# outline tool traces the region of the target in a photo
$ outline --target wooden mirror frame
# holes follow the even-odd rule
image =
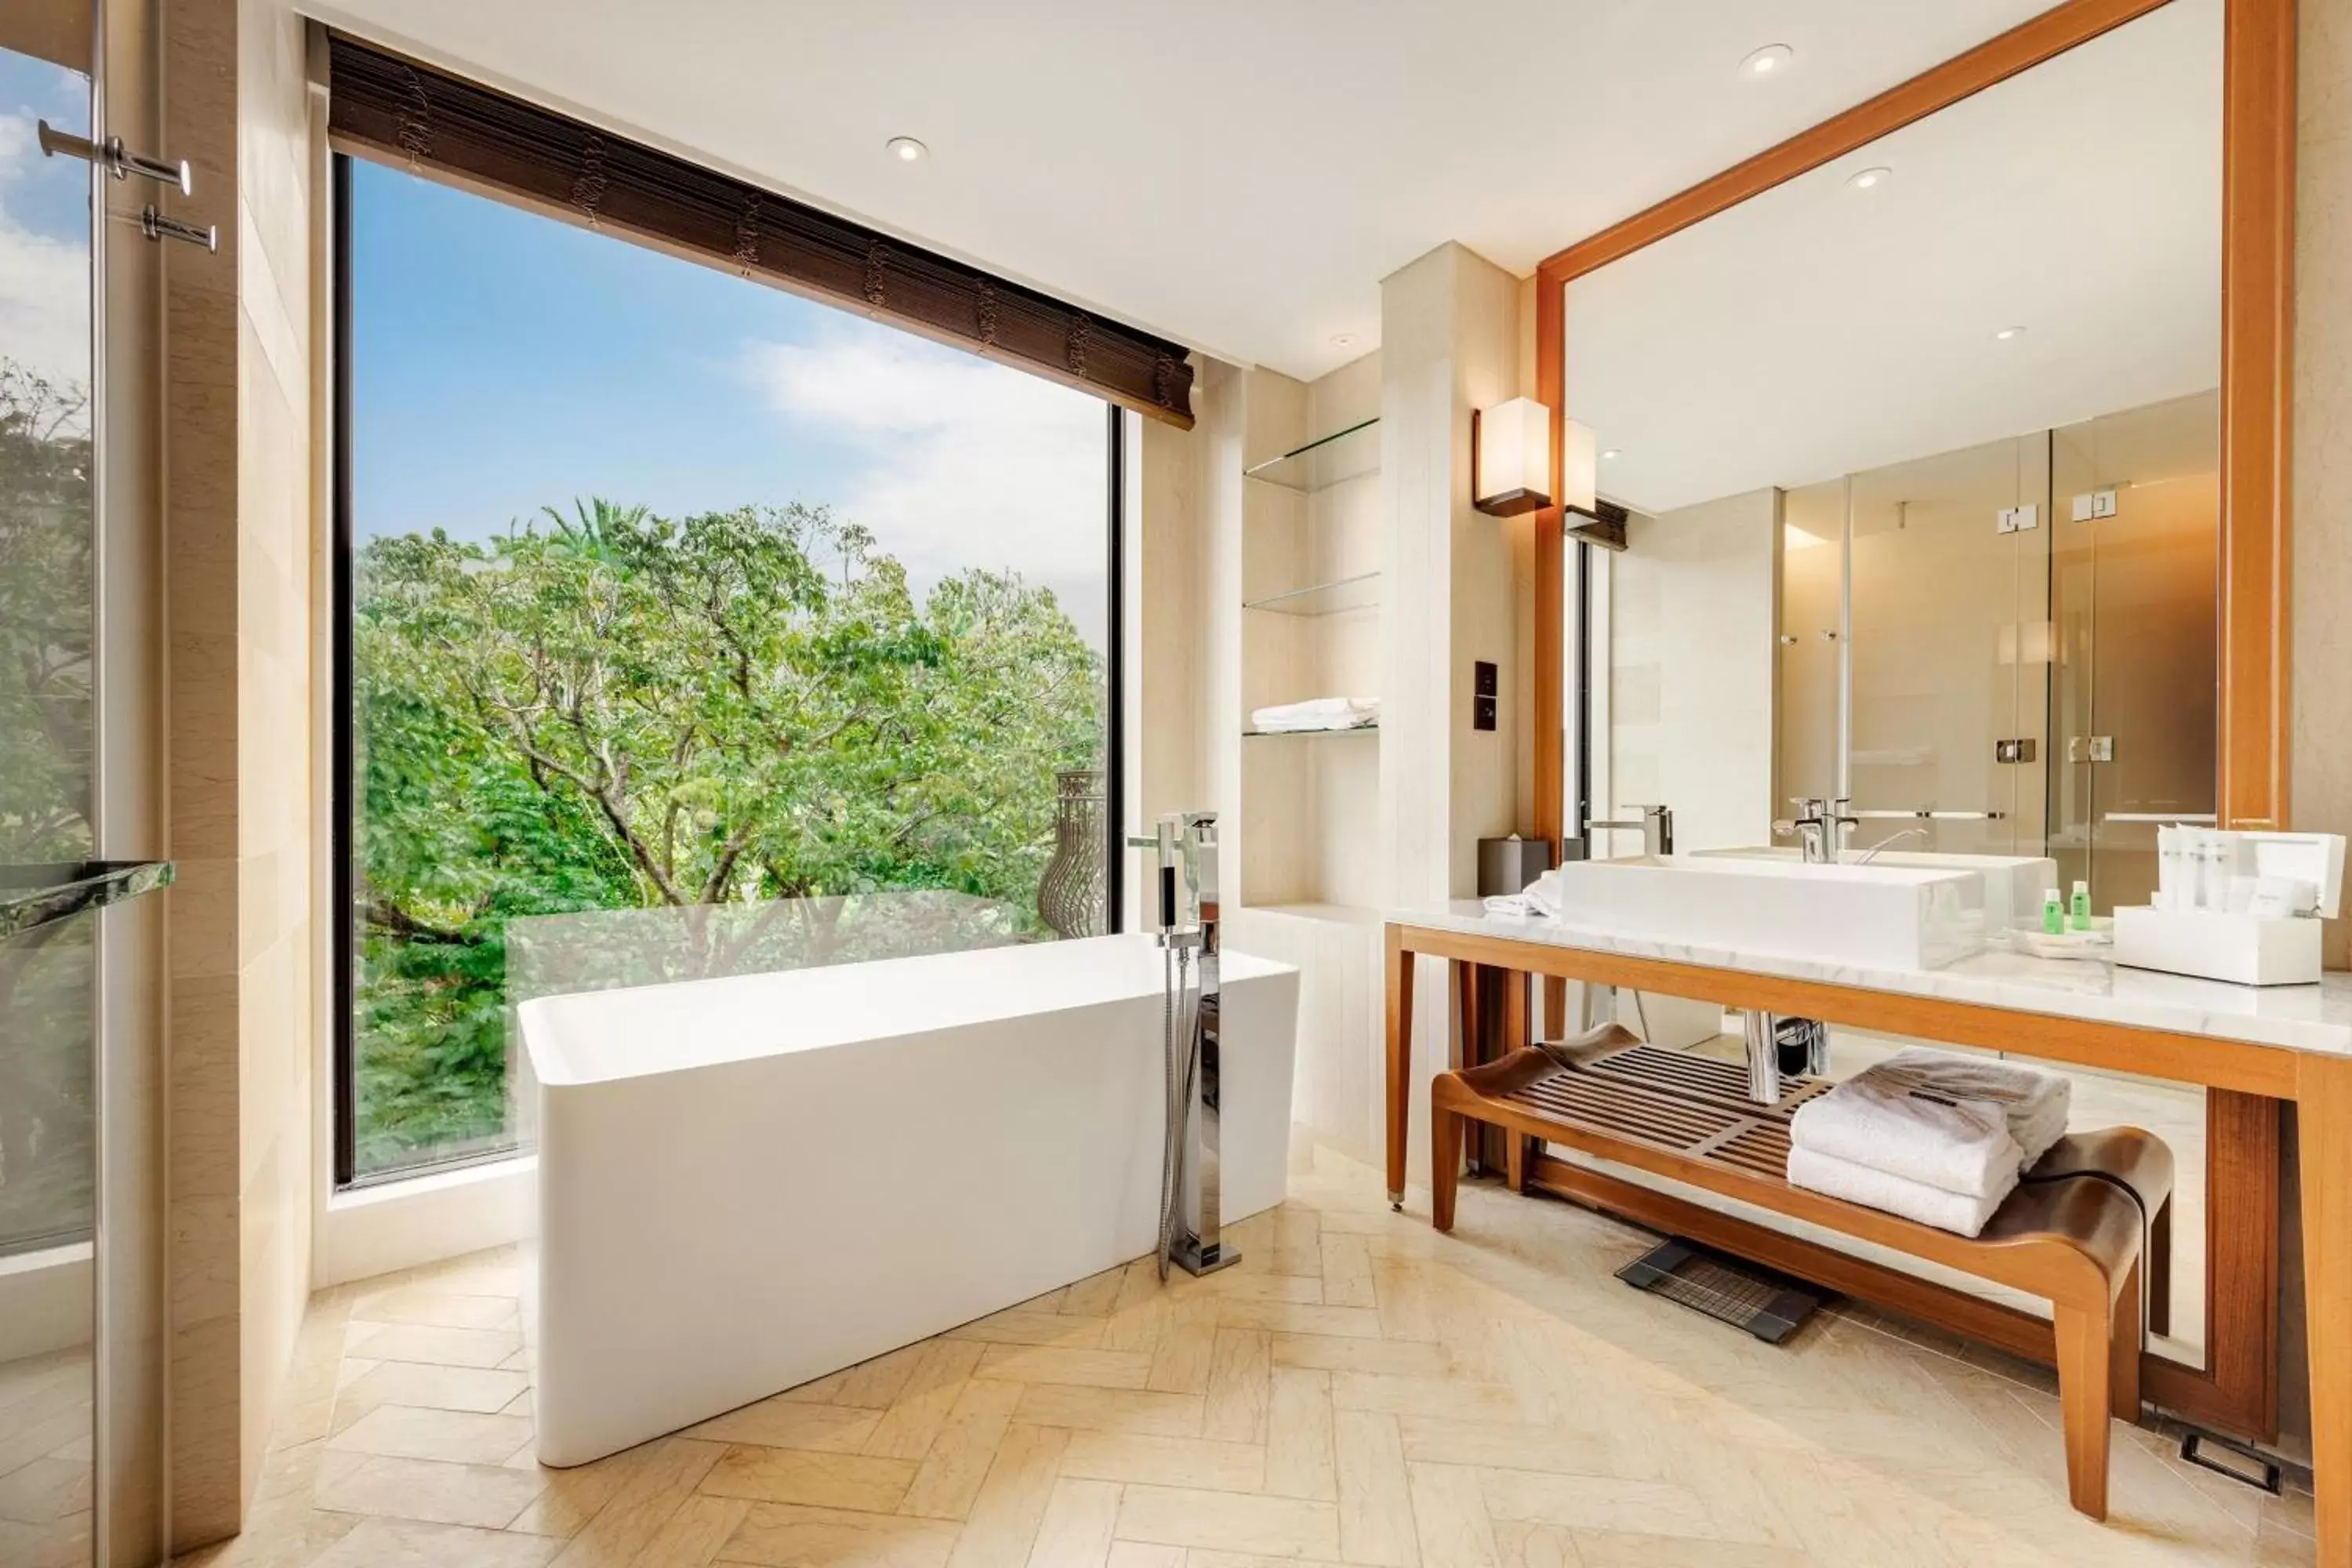
[[[2221,307],[2219,713],[2217,811],[2224,826],[2287,826],[2291,414],[2296,0],[2225,0]],[[1538,395],[1551,414],[1552,473],[1560,473],[1566,403],[1564,288],[1571,281],[2144,16],[2172,0],[2066,0],[2024,23],[1543,260],[1536,283]],[[2144,1369],[2149,1399],[2196,1419],[2265,1439],[2277,1431],[2279,1102],[2218,1089],[2208,1094],[2208,1255],[2204,1371],[2150,1355]],[[1533,835],[1557,842],[1565,835],[1564,512],[1553,507],[1535,514],[1532,658]],[[1559,1017],[1565,985],[1547,983],[1546,1017]]]

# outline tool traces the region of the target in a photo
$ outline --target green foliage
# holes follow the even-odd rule
[[[415,534],[371,541],[355,563],[353,637],[359,748],[361,1169],[497,1143],[506,1133],[505,921],[523,915],[932,887],[1030,906],[1053,846],[1055,772],[1099,762],[1103,668],[1051,595],[1005,574],[966,572],[915,602],[900,565],[823,507],[749,508],[671,520],[595,499],[480,545]]]
[[[90,458],[86,392],[78,386],[52,383],[0,358],[0,865],[79,861],[90,855],[92,587]],[[0,1249],[85,1234],[92,1220],[92,1064],[95,1049],[94,951],[86,918],[0,943]]]
[[[92,586],[90,459],[86,394],[79,387],[57,384],[0,358],[0,862],[16,864],[85,859],[90,851]]]

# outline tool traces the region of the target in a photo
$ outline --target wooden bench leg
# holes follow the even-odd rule
[[[2105,1521],[2107,1511],[2111,1394],[2116,1349],[2111,1312],[2053,1302],[2053,1310],[2065,1462],[2072,1506],[2093,1520]]]
[[[2162,1336],[2170,1333],[2171,1256],[2172,1248],[2172,1202],[2168,1195],[2150,1220],[2147,1256],[2147,1331]]]
[[[1463,1144],[1463,1118],[1440,1104],[1433,1095],[1431,1109],[1432,1145],[1432,1215],[1433,1227],[1440,1232],[1450,1232],[1454,1227],[1456,1193]]]
[[[1504,1135],[1507,1140],[1507,1182],[1511,1191],[1525,1194],[1531,1140],[1512,1129],[1504,1129]]]
[[[2116,1419],[2137,1424],[2141,1416],[2140,1367],[2143,1346],[2141,1291],[2146,1263],[2137,1261],[2116,1306],[2111,1339],[2110,1393],[2111,1415]]]

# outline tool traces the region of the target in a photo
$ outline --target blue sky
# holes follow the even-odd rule
[[[752,503],[824,502],[870,528],[923,585],[963,566],[1011,568],[1055,589],[1083,630],[1098,641],[1104,622],[1104,406],[1097,399],[784,292],[378,165],[352,160],[352,440],[354,527],[360,537],[440,527],[474,539],[589,494],[674,513]]]
[[[439,528],[473,539],[590,494],[672,513],[753,503],[823,502],[867,527],[922,587],[964,567],[1010,569],[1055,590],[1083,632],[1099,647],[1105,620],[1104,405],[1089,396],[793,295],[377,165],[353,161],[352,495],[359,535]],[[0,353],[68,381],[89,380],[88,165],[39,154],[35,121],[88,131],[88,82],[58,68],[0,49]]]
[[[44,157],[36,140],[36,122],[44,118],[62,130],[88,132],[89,85],[80,75],[7,50],[0,50],[0,353],[48,377],[87,384],[90,365],[89,322],[89,165],[76,159]]]

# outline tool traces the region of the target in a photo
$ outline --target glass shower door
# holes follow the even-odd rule
[[[2155,884],[2155,830],[2161,822],[2212,822],[2217,788],[2218,600],[2218,400],[2208,392],[2060,428],[2052,437],[2055,524],[2052,589],[2062,648],[2052,693],[2053,822],[2052,850],[2067,882],[2087,880],[2096,911],[2147,902]]]
[[[93,398],[91,166],[39,153],[34,121],[89,137],[93,89],[87,73],[0,47],[0,1563],[85,1563],[92,1553],[98,953],[95,917],[68,912],[104,894],[68,890],[94,852],[92,402]]]
[[[2040,855],[2045,824],[2043,756],[2049,658],[2047,441],[2038,434],[1987,443],[1793,489],[1784,493],[1778,772],[1781,810],[1790,797],[1848,797],[1864,818],[1848,840],[1857,849],[1892,840],[1902,850]],[[1907,824],[1893,813],[1932,811],[1955,816]]]

